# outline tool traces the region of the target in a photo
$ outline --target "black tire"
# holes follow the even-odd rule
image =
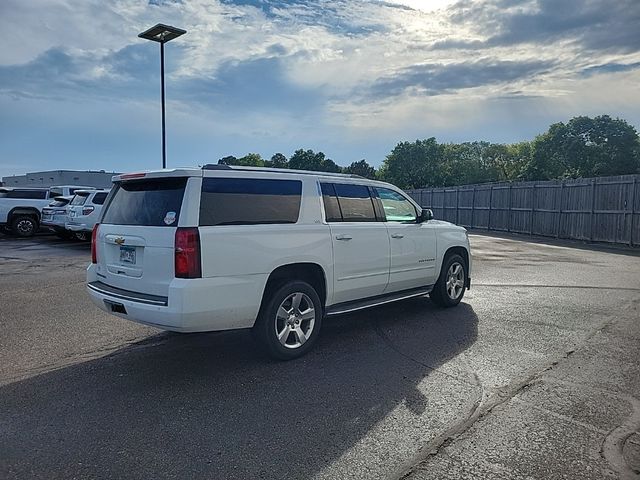
[[[312,349],[319,335],[323,314],[322,305],[318,295],[314,288],[306,282],[298,281],[290,281],[276,288],[267,290],[258,318],[253,328],[254,335],[267,354],[274,358],[281,360],[290,360],[302,356]],[[286,318],[279,313],[281,305],[285,311],[291,310]],[[297,309],[292,305],[296,295],[300,295]],[[308,319],[304,319],[304,311],[309,315],[313,314],[313,322]],[[278,334],[279,329],[283,334],[284,342],[279,339]],[[313,313],[307,309],[313,306]],[[301,342],[301,337],[307,338]]]
[[[30,216],[22,215],[14,217],[11,223],[12,233],[17,236],[25,238],[34,236],[38,228],[38,224],[37,220]]]
[[[58,238],[65,240],[70,240],[74,237],[72,233],[66,230],[56,230],[55,233]]]
[[[92,232],[85,232],[79,231],[81,232],[74,232],[73,237],[77,240],[83,242],[87,242],[91,241]]]
[[[467,286],[467,265],[463,258],[457,254],[453,254],[447,256],[444,260],[439,277],[433,289],[429,294],[432,301],[437,305],[443,307],[453,307],[459,304],[463,297]],[[460,267],[459,274],[455,275],[457,280],[462,281],[461,290],[458,290],[459,287],[448,288],[447,282],[449,281],[450,269],[456,270],[456,266]],[[453,291],[453,295],[449,294]]]

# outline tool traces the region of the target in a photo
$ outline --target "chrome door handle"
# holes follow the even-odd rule
[[[352,238],[352,237],[348,235],[342,234],[340,234],[335,236],[336,240],[346,240],[344,241],[351,240]]]
[[[402,238],[405,236],[402,234],[396,233],[391,235],[392,238]]]

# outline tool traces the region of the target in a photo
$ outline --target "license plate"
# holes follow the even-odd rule
[[[125,246],[120,246],[120,263],[135,264],[136,262],[136,251],[135,247]]]

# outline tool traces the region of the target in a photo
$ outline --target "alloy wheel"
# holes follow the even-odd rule
[[[465,284],[464,281],[464,269],[460,263],[456,262],[451,264],[449,268],[447,273],[446,288],[447,294],[451,300],[455,300],[459,298],[464,289]]]
[[[277,338],[281,345],[287,348],[293,349],[301,347],[309,338],[313,331],[316,316],[314,304],[310,297],[301,292],[296,292],[287,296],[280,305],[277,310],[275,322],[275,331]]]

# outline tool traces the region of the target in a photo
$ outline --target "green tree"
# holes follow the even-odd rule
[[[235,165],[238,159],[234,156],[226,156],[218,160],[218,164],[225,165]]]
[[[265,165],[274,168],[289,168],[289,165],[287,157],[281,153],[275,153],[269,161],[265,161]]]
[[[250,153],[242,157],[238,158],[234,156],[228,156],[221,158],[218,162],[218,164],[229,165],[262,167],[266,164],[259,154],[255,153]]]
[[[498,172],[493,160],[494,157],[504,154],[505,146],[497,144],[491,144],[487,142],[468,142],[459,144],[442,144],[443,158],[442,173],[444,185],[460,185],[472,183],[480,183],[494,181],[498,179]]]
[[[311,150],[297,149],[289,160],[289,168],[300,170],[307,170],[320,171],[322,163],[324,160],[324,155],[320,152],[317,154]]]
[[[533,153],[523,172],[523,177],[527,179],[546,179],[630,174],[638,172],[640,168],[640,142],[637,131],[623,119],[612,119],[608,114],[593,118],[582,116],[572,118],[569,122],[552,124],[547,132],[537,137],[533,143]]]
[[[417,140],[413,142],[400,142],[385,159],[379,174],[382,179],[390,182],[401,188],[417,188],[427,186],[440,186],[445,184],[442,149],[433,137],[425,140]]]
[[[321,171],[335,173],[341,173],[343,169],[339,166],[331,159],[326,158],[322,161],[321,166]]]
[[[341,169],[333,160],[326,158],[324,152],[318,152],[316,153],[310,149],[306,150],[300,149],[295,151],[289,160],[289,168],[293,169],[330,172],[340,173]]]
[[[238,159],[236,165],[245,166],[264,167],[265,163],[261,156],[256,153],[250,153]]]
[[[500,180],[506,180],[510,181],[515,180],[519,180],[523,178],[526,165],[531,161],[533,150],[533,146],[532,142],[527,141],[524,141],[513,144],[507,145],[507,155],[503,158],[499,158],[493,159],[500,174]]]
[[[363,177],[373,179],[376,177],[376,172],[374,168],[370,165],[369,165],[365,159],[361,159],[363,160],[353,162],[348,166],[344,169],[344,173],[362,176]]]

